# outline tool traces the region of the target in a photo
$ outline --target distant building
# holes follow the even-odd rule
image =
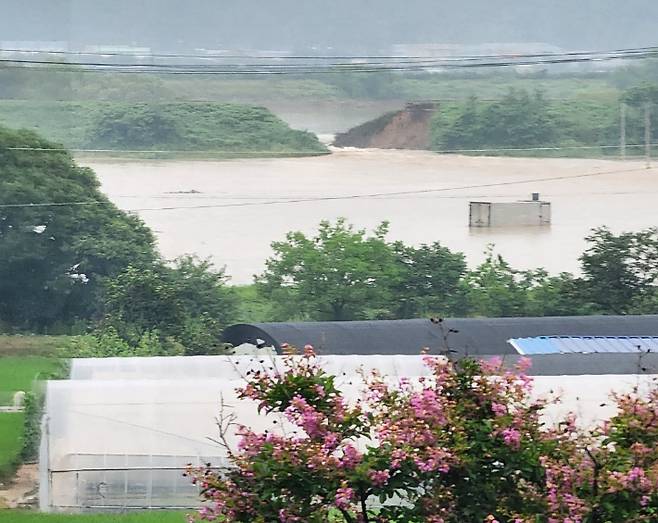
[[[392,46],[392,55],[402,57],[411,56],[429,58],[449,58],[453,57],[507,55],[511,56],[529,54],[536,54],[559,53],[563,52],[562,48],[546,43],[518,42],[516,43],[489,43],[468,45],[462,44],[429,43],[397,44]]]
[[[0,55],[6,56],[13,54],[17,51],[19,52],[23,52],[27,51],[44,53],[53,52],[65,52],[69,50],[69,44],[65,41],[0,41]]]
[[[98,54],[98,53],[134,55],[137,56],[150,56],[152,52],[150,47],[143,47],[124,45],[87,45],[82,49],[82,53]]]

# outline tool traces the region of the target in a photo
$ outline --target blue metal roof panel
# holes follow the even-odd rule
[[[630,353],[651,352],[658,353],[658,337],[648,336],[622,336],[618,337],[602,336],[584,336],[580,337],[570,336],[541,336],[539,337],[509,339],[509,342],[516,350],[520,354],[526,355],[543,354],[595,353]]]

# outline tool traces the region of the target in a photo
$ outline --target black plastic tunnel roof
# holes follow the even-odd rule
[[[284,342],[300,348],[307,344],[313,345],[318,353],[327,355],[418,354],[426,347],[436,354],[448,348],[455,351],[460,355],[494,355],[517,354],[507,341],[512,338],[543,336],[658,336],[658,315],[629,316],[585,316],[517,318],[480,318],[446,319],[437,325],[428,319],[334,322],[266,323],[239,324],[228,327],[224,332],[224,341],[235,346],[245,343],[256,344],[258,339],[279,350]]]

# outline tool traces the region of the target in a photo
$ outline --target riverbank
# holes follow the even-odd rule
[[[100,102],[43,102],[2,100],[0,104],[0,125],[12,128],[23,128],[37,131],[46,138],[81,153],[110,158],[127,155],[136,159],[212,158],[216,159],[274,157],[292,157],[327,154],[327,149],[312,132],[294,129],[266,108],[257,106],[209,102],[194,103],[131,104]]]

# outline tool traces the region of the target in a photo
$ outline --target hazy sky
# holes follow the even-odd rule
[[[69,40],[76,44],[85,43],[144,45],[160,50],[189,49],[197,47],[218,47],[280,49],[299,49],[331,46],[345,50],[384,49],[391,44],[421,42],[455,43],[514,42],[528,41],[549,43],[569,49],[606,49],[658,45],[658,0],[293,0],[1,0],[0,41],[23,40]]]

